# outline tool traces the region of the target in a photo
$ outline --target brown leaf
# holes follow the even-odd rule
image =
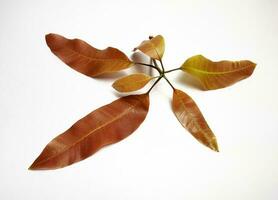
[[[103,50],[96,49],[85,42],[81,40],[77,39],[68,39],[60,35],[56,34],[49,34],[45,36],[47,44],[53,53],[61,59],[61,60],[72,68],[81,73],[91,77],[95,77],[102,74],[121,70],[129,67],[133,64],[124,53],[119,50],[115,48],[109,47]]]
[[[247,60],[237,61],[224,61],[214,62],[208,59],[201,55],[197,55],[190,58],[186,60],[183,64],[181,68],[182,70],[187,72],[197,78],[203,85],[204,89],[209,90],[217,89],[226,87],[231,85],[237,82],[250,76],[253,72],[255,68],[256,64],[252,62]]]
[[[164,39],[161,35],[157,35],[156,37],[151,37],[151,39],[150,40],[146,40],[142,42],[139,46],[134,49],[135,50],[139,49],[141,51],[145,54],[149,56],[154,59],[158,60],[162,60],[161,59],[163,56],[165,48]]]
[[[193,100],[192,98],[182,91],[175,89],[173,93],[172,107],[175,114],[177,118],[184,128],[185,128],[201,143],[215,151],[218,151],[218,147],[215,135],[213,133],[209,127],[201,112],[196,104]]]
[[[82,160],[93,154],[104,146],[115,143],[125,138],[135,131],[144,120],[147,114],[149,106],[149,98],[148,94],[143,94],[141,95],[132,95],[121,98],[109,104],[99,108],[78,121],[70,128],[62,134],[53,139],[44,149],[37,159],[34,162],[29,169],[34,170],[47,170],[61,168]]]
[[[138,74],[134,74],[126,76],[115,81],[112,86],[113,86],[113,88],[120,92],[130,92],[138,90],[144,87],[153,77],[147,75],[142,73],[136,73]]]

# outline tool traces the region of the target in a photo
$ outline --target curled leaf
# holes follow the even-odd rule
[[[237,82],[250,76],[253,72],[255,68],[256,64],[252,62],[247,60],[235,61],[225,61],[227,60],[222,61],[214,62],[208,59],[201,55],[197,55],[190,58],[185,61],[181,67],[182,70],[187,72],[197,78],[203,85],[204,89],[209,90],[217,89],[226,87],[231,85]]]
[[[139,46],[134,49],[135,50],[139,49],[141,51],[145,54],[149,56],[154,59],[158,60],[162,60],[161,59],[163,56],[165,48],[164,38],[160,35],[158,35],[154,37],[149,37],[151,38],[150,40],[146,40],[142,42]]]
[[[99,108],[78,121],[70,128],[62,134],[53,139],[44,149],[37,159],[34,162],[29,169],[34,170],[45,170],[61,168],[82,160],[93,154],[104,146],[115,143],[125,138],[135,131],[144,120],[147,114],[149,106],[149,98],[148,94],[143,94],[141,95],[132,95],[121,98],[109,104]]]
[[[184,128],[185,128],[201,143],[215,151],[218,151],[218,147],[215,135],[213,133],[209,127],[201,112],[196,104],[193,100],[192,98],[182,91],[177,89],[175,89],[173,93],[172,107],[175,115]]]
[[[138,90],[144,87],[153,77],[147,75],[142,73],[136,73],[138,74],[134,74],[126,76],[115,81],[112,86],[113,86],[113,88],[120,92],[130,92]]]
[[[102,74],[111,72],[115,72],[129,67],[133,64],[124,53],[119,50],[115,48],[109,47],[103,50],[97,49],[91,46],[87,43],[79,39],[68,39],[60,35],[54,33],[46,35],[46,40],[47,44],[53,53],[61,59],[61,60],[72,68],[81,73],[91,77],[95,77]]]

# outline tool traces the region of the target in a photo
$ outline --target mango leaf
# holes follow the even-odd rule
[[[164,39],[161,35],[157,35],[149,40],[146,40],[142,42],[139,46],[134,49],[135,50],[139,49],[141,51],[145,54],[149,56],[154,59],[158,60],[162,60],[161,59],[163,56],[165,48]]]
[[[185,128],[201,143],[215,151],[219,151],[215,135],[213,133],[209,127],[201,112],[195,102],[194,102],[192,98],[182,91],[181,90],[175,89],[173,93],[172,108],[177,118],[184,128]]]
[[[99,108],[78,121],[69,129],[55,138],[47,145],[39,156],[30,167],[31,170],[47,170],[61,168],[82,160],[93,154],[104,146],[118,142],[128,136],[137,129],[144,120],[147,114],[149,107],[149,98],[148,94],[143,94],[141,95],[132,95],[121,98],[109,104]]]
[[[144,87],[149,81],[153,79],[153,77],[147,75],[142,73],[136,73],[138,74],[134,74],[126,76],[115,81],[112,86],[114,89],[120,92],[130,92],[138,90]]]
[[[119,50],[115,48],[109,47],[103,50],[96,49],[85,42],[81,40],[77,39],[68,39],[60,35],[54,33],[46,35],[46,40],[47,44],[53,53],[61,59],[65,63],[75,70],[81,73],[91,77],[95,77],[105,73],[114,72],[130,67],[132,63],[124,53]]]
[[[227,60],[222,61],[214,62],[208,59],[201,55],[198,55],[191,57],[185,61],[181,67],[182,70],[187,72],[197,78],[202,84],[205,90],[210,90],[222,88],[229,86],[237,82],[250,76],[253,72],[255,68],[256,64],[252,62],[247,60],[235,61],[225,61]]]

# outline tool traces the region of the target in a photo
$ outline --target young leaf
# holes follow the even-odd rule
[[[210,90],[222,88],[229,86],[237,82],[250,76],[253,72],[255,68],[256,64],[252,62],[247,60],[237,61],[222,61],[214,62],[208,59],[201,55],[197,55],[190,58],[185,61],[181,67],[182,70],[187,72],[195,77],[200,80],[205,90]]]
[[[147,114],[149,106],[149,98],[148,94],[143,94],[141,95],[132,95],[121,98],[109,104],[99,108],[78,121],[70,128],[65,132],[55,138],[47,145],[39,156],[34,162],[29,169],[34,170],[47,170],[61,168],[82,160],[93,154],[104,146],[115,143],[125,138],[135,131],[144,120]]]
[[[175,89],[173,93],[172,107],[175,114],[177,118],[184,128],[185,128],[201,143],[215,151],[218,151],[218,147],[215,135],[213,133],[209,127],[203,116],[201,112],[192,98],[185,93],[177,89]]]
[[[53,53],[61,59],[61,60],[72,68],[81,73],[91,77],[95,77],[104,73],[115,72],[129,67],[133,64],[124,53],[119,50],[115,48],[109,47],[103,50],[96,49],[85,42],[81,40],[77,39],[68,39],[60,35],[56,34],[46,34],[46,40],[47,44]]]
[[[138,90],[144,87],[153,77],[147,75],[142,73],[136,73],[138,74],[134,74],[126,76],[115,81],[112,86],[113,86],[114,89],[120,92],[130,92]]]
[[[150,39],[151,40],[146,40],[142,42],[139,46],[134,49],[135,50],[139,49],[141,51],[145,54],[149,56],[154,59],[158,60],[162,60],[161,59],[163,56],[165,48],[164,39],[161,35],[157,35],[157,36]]]

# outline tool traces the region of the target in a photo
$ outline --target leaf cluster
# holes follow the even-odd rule
[[[151,58],[151,63],[137,63],[132,61],[121,51],[113,47],[109,47],[103,50],[96,49],[87,43],[79,39],[69,39],[57,34],[49,34],[45,36],[47,44],[51,51],[65,63],[73,69],[81,73],[90,77],[98,77],[103,74],[115,72],[129,68],[135,65],[139,65],[152,68],[156,70],[158,75],[154,77],[143,73],[137,73],[122,77],[113,83],[113,88],[120,92],[130,92],[139,90],[146,86],[150,81],[154,81],[153,85],[144,94],[128,95],[118,99],[93,111],[75,123],[67,130],[50,141],[39,156],[30,167],[31,170],[45,170],[61,168],[82,160],[92,155],[104,146],[118,142],[128,136],[136,130],[145,119],[149,109],[149,96],[151,91],[161,79],[165,79],[173,89],[172,109],[176,117],[183,127],[189,131],[199,142],[215,151],[219,151],[216,138],[194,100],[186,93],[174,87],[167,77],[167,74],[176,71],[186,72],[198,80],[202,85],[204,90],[211,90],[223,88],[231,85],[250,76],[254,71],[256,64],[248,60],[234,61],[213,61],[208,59],[201,55],[198,55],[188,58],[180,67],[168,70],[165,69],[162,59],[164,54],[165,46],[164,38],[160,35],[155,36],[144,41],[135,48],[134,51],[140,51]]]

